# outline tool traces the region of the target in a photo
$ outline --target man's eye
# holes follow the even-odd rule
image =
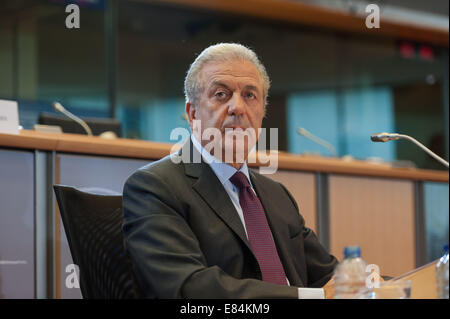
[[[248,93],[246,94],[246,98],[251,99],[255,99],[256,97],[256,95],[255,94],[250,92],[251,93]]]
[[[226,97],[226,93],[221,91],[217,92],[216,91],[215,96],[218,98],[222,98]]]

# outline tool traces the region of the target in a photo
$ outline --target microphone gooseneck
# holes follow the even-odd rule
[[[440,157],[415,139],[407,135],[400,134],[396,133],[377,133],[372,135],[371,136],[371,140],[374,142],[386,142],[392,140],[397,140],[402,139],[407,140],[415,144],[435,159],[448,168],[449,168],[449,163]]]
[[[73,114],[65,109],[59,102],[54,102],[53,104],[53,108],[57,111],[63,114],[71,119],[81,125],[86,132],[88,136],[93,136],[92,132],[90,128],[85,121],[78,117]]]
[[[337,153],[334,147],[328,142],[314,135],[308,131],[304,128],[298,128],[297,130],[298,134],[299,134],[305,137],[318,144],[327,149],[332,153],[334,157],[337,157]]]

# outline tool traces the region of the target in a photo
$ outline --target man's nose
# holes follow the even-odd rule
[[[231,114],[236,115],[240,115],[244,113],[245,107],[245,102],[243,98],[240,94],[235,93],[231,99],[230,98],[228,108],[228,112],[231,116]]]

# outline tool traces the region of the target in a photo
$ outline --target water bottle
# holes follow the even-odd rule
[[[335,274],[335,294],[334,298],[339,299],[355,299],[360,297],[360,293],[366,288],[366,279],[367,275],[366,270],[366,263],[361,257],[361,251],[359,246],[349,246],[344,248],[344,260],[336,267]]]
[[[449,299],[449,256],[448,245],[444,245],[444,255],[440,259],[436,265],[436,270],[437,290],[437,298],[442,299]]]

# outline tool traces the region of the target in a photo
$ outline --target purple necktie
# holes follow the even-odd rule
[[[239,189],[239,200],[243,213],[250,246],[258,262],[262,275],[264,281],[282,285],[287,285],[286,276],[277,252],[275,245],[265,214],[263,207],[260,201],[254,193],[250,186],[246,176],[241,172],[237,171],[229,180]]]

